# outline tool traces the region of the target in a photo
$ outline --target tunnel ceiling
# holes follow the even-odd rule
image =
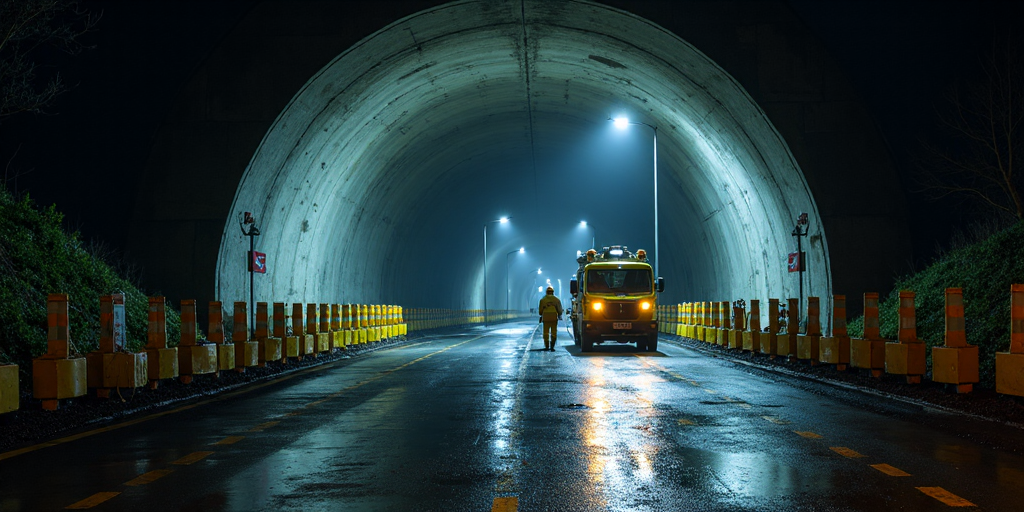
[[[787,145],[759,107],[735,80],[696,48],[653,23],[608,6],[578,1],[484,1],[454,2],[414,14],[376,32],[337,57],[307,82],[269,129],[238,186],[221,245],[217,268],[217,297],[247,297],[249,278],[237,261],[249,246],[232,215],[255,210],[263,232],[258,250],[267,253],[273,274],[257,281],[257,295],[276,301],[384,301],[416,306],[483,307],[482,231],[487,220],[513,214],[510,225],[488,224],[488,307],[504,307],[507,253],[524,244],[530,257],[513,256],[509,279],[518,303],[535,283],[527,271],[540,265],[566,280],[574,268],[575,249],[587,249],[574,223],[585,217],[595,225],[598,244],[621,243],[653,252],[652,131],[640,125],[618,133],[606,119],[617,114],[658,127],[660,266],[672,300],[795,295],[796,280],[787,279],[785,255],[791,251],[793,219],[802,211],[817,217],[817,205]],[[827,245],[819,222],[805,242],[809,260],[806,295],[830,296],[831,282]]]

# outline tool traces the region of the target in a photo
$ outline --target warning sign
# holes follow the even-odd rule
[[[794,252],[788,254],[788,272],[801,272],[805,271],[804,264],[805,252]]]
[[[266,255],[267,254],[255,251],[252,251],[250,261],[250,272],[259,273],[266,273],[267,269],[266,262]]]

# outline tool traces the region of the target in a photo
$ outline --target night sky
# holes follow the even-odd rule
[[[82,4],[91,11],[102,11],[102,18],[85,42],[95,47],[74,58],[46,55],[47,70],[56,68],[74,88],[59,99],[48,115],[19,115],[0,123],[0,156],[7,165],[8,189],[30,193],[40,205],[54,203],[65,213],[69,227],[116,248],[125,244],[124,228],[109,218],[129,214],[138,182],[136,171],[143,168],[155,133],[177,93],[206,55],[255,2],[88,2]],[[1019,4],[998,2],[824,2],[797,0],[790,4],[820,38],[847,73],[864,98],[905,178],[920,138],[933,136],[933,108],[946,88],[958,80],[968,80],[976,71],[979,59],[988,49],[993,31],[1004,31],[1021,19]],[[949,225],[967,221],[957,210],[930,202],[915,194],[908,194],[917,266],[928,261],[937,246],[946,244]]]

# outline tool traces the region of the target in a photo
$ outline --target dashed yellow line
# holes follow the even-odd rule
[[[881,472],[890,476],[899,477],[907,477],[912,475],[899,469],[887,464],[872,464],[871,467]]]
[[[244,439],[244,436],[229,436],[213,444],[216,445],[231,445],[236,443]]]
[[[512,497],[502,497],[494,498],[492,505],[491,512],[517,512],[518,508],[518,498],[514,496]]]
[[[831,450],[845,457],[850,458],[861,458],[865,457],[865,456],[849,448],[843,447],[830,447]]]
[[[258,425],[248,430],[248,432],[261,432],[266,429],[275,426],[281,422],[278,421],[269,421],[271,422],[266,422]]]
[[[208,456],[214,453],[213,451],[197,451],[170,463],[176,465],[189,465],[199,461]]]
[[[145,485],[157,480],[173,472],[173,470],[167,469],[162,469],[160,470],[155,470],[141,475],[125,483],[126,486],[136,486]]]
[[[85,499],[68,506],[66,509],[87,509],[92,508],[107,501],[108,500],[120,494],[120,492],[99,492]]]
[[[692,426],[697,425],[692,420],[686,419],[679,419],[678,422],[679,425],[688,426]]]
[[[915,487],[921,492],[943,503],[948,506],[955,507],[976,507],[977,505],[946,490],[941,487]]]
[[[820,439],[823,437],[822,436],[816,433],[808,431],[794,431],[794,432],[802,437],[810,439]]]
[[[770,416],[762,416],[763,419],[772,423],[780,425],[786,425],[791,423],[790,421],[776,417]]]

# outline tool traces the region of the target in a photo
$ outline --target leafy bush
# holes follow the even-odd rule
[[[965,312],[965,326],[968,343],[979,347],[980,386],[994,387],[995,352],[1008,350],[1010,327],[1010,284],[1024,282],[1024,231],[1024,221],[1018,223],[977,243],[953,250],[940,257],[927,269],[897,280],[892,291],[879,303],[880,336],[894,341],[898,335],[899,290],[915,291],[916,326],[918,337],[926,342],[929,371],[931,367],[930,347],[944,345],[944,322],[945,288],[963,288]],[[850,322],[848,328],[850,337],[863,336],[863,317]],[[850,296],[847,300],[859,300]]]
[[[68,233],[62,227],[63,215],[53,206],[38,209],[27,195],[18,199],[0,186],[0,363],[17,363],[23,373],[31,369],[31,359],[45,353],[47,349],[47,296],[51,293],[63,293],[69,296],[69,321],[73,353],[84,354],[97,348],[99,335],[99,297],[119,293],[125,294],[128,350],[139,351],[146,344],[148,325],[148,297],[98,257],[84,249],[78,233]],[[181,317],[168,306],[167,316],[168,340],[172,345],[177,343]]]

